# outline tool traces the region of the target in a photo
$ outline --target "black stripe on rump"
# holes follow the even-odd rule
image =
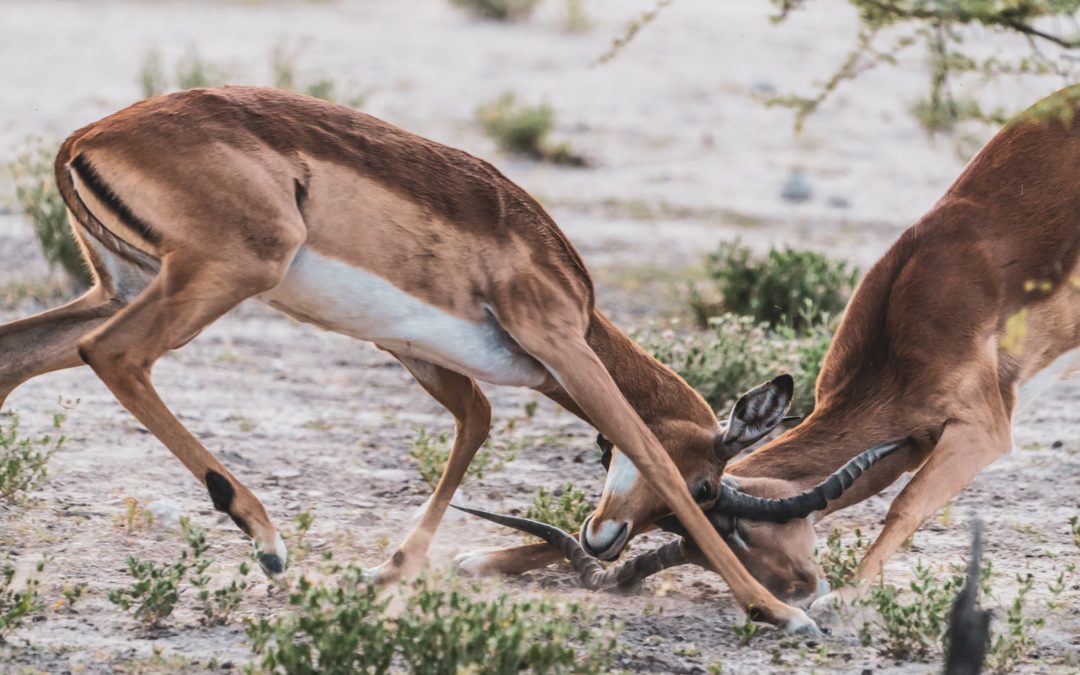
[[[131,210],[110,187],[105,184],[101,177],[85,157],[81,154],[72,159],[70,166],[77,172],[80,179],[99,201],[106,205],[122,222],[136,232],[146,241],[155,246],[161,243],[160,236],[150,228],[148,224],[137,216]]]

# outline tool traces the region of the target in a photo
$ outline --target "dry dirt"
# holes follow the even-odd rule
[[[851,45],[854,23],[845,3],[825,0],[787,25],[771,27],[765,0],[679,0],[609,66],[589,67],[625,23],[651,2],[585,2],[593,27],[579,35],[561,29],[562,4],[548,0],[532,21],[506,26],[471,20],[442,0],[326,3],[92,2],[5,0],[0,9],[0,159],[29,134],[60,136],[137,98],[136,74],[145,51],[156,44],[169,64],[191,43],[207,58],[227,64],[236,82],[267,83],[272,45],[308,39],[299,65],[336,78],[341,89],[364,93],[364,109],[423,134],[490,158],[549,207],[596,273],[600,305],[627,328],[676,313],[681,271],[721,239],[739,235],[756,247],[780,241],[813,247],[867,265],[940,194],[962,165],[951,141],[929,142],[905,111],[922,87],[923,65],[916,58],[847,87],[796,137],[787,111],[763,108],[752,96],[755,89],[791,90],[826,75]],[[293,564],[293,574],[311,567],[320,550],[370,566],[382,560],[385,542],[397,540],[429,491],[406,457],[417,428],[449,431],[452,420],[389,358],[370,347],[296,323],[259,305],[245,304],[157,366],[156,379],[163,396],[184,422],[258,494],[283,529],[304,509],[315,513],[309,558]],[[249,554],[248,544],[167,451],[129,416],[86,368],[43,376],[12,394],[7,408],[21,412],[27,433],[44,432],[58,397],[80,400],[67,425],[68,442],[51,464],[49,480],[28,506],[0,510],[0,548],[25,567],[49,555],[43,588],[50,603],[64,584],[89,584],[74,613],[55,611],[17,631],[0,654],[0,671],[163,671],[237,667],[250,659],[240,627],[203,628],[185,603],[162,632],[146,635],[105,596],[126,583],[124,559],[131,554],[164,562],[179,551],[179,536],[162,522],[130,534],[119,524],[125,497],[173,503],[196,524],[210,530],[215,570],[227,575]],[[989,469],[887,566],[891,582],[908,580],[917,562],[946,566],[963,560],[972,513],[985,520],[996,593],[1008,601],[1018,573],[1035,575],[1032,612],[1049,616],[1021,672],[1075,672],[1080,645],[1080,575],[1073,575],[1061,609],[1046,613],[1047,586],[1077,555],[1067,531],[1067,518],[1080,512],[1080,381],[1062,383],[1016,422],[1016,449]],[[624,624],[618,668],[655,672],[698,672],[720,662],[726,672],[934,672],[937,665],[896,662],[860,645],[852,633],[791,645],[769,630],[742,647],[730,628],[740,620],[721,580],[691,569],[667,572],[630,597],[585,594],[557,568],[522,578],[492,581],[492,588],[521,596],[552,591],[589,603]],[[500,427],[517,418],[513,436],[523,450],[504,469],[467,484],[460,496],[471,504],[502,511],[526,506],[535,487],[574,481],[597,496],[602,480],[589,429],[544,400],[531,420],[523,418],[524,405],[539,398],[528,391],[487,388]],[[500,157],[471,121],[474,107],[508,89],[531,101],[548,100],[559,114],[557,135],[594,159],[594,169],[556,168]],[[0,285],[39,288],[51,278],[19,215],[0,214]],[[520,540],[491,526],[451,517],[434,543],[432,561],[443,566],[457,552]],[[830,528],[875,534],[897,486],[820,524],[821,539]],[[815,190],[811,202],[794,206],[779,199],[780,185],[796,167],[805,170]],[[265,615],[281,609],[284,599],[258,578],[241,614]],[[0,320],[9,321],[43,307],[33,299],[0,307]],[[1050,90],[1034,88],[997,93],[1017,107]]]

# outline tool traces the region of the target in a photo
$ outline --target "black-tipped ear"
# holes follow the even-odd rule
[[[597,444],[602,451],[601,462],[606,472],[609,469],[613,447],[613,443],[607,439],[602,434],[598,434],[596,440]]]
[[[715,447],[718,457],[726,461],[765,436],[781,423],[793,397],[795,383],[791,375],[783,374],[766,383],[756,387],[739,398],[733,408],[726,426],[717,436]]]

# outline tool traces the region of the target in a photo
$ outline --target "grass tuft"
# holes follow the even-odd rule
[[[451,0],[452,4],[462,8],[479,17],[499,21],[509,21],[525,19],[530,15],[541,0]]]
[[[68,221],[66,207],[56,185],[53,164],[57,151],[57,146],[39,139],[30,141],[16,156],[9,169],[15,185],[16,201],[24,216],[31,225],[40,248],[45,258],[51,266],[62,268],[79,286],[88,287],[93,279]]]
[[[576,531],[591,513],[592,509],[588,494],[576,487],[573,482],[568,482],[550,493],[542,485],[534,493],[533,502],[526,511],[524,517],[546,523],[568,532]]]
[[[533,105],[521,104],[513,93],[508,93],[478,108],[476,114],[483,130],[503,152],[564,165],[583,166],[587,163],[583,157],[575,153],[567,143],[552,143],[548,138],[555,122],[555,114],[552,108],[546,104]]]
[[[12,504],[20,504],[25,502],[28,493],[39,488],[47,476],[47,464],[52,457],[63,445],[65,438],[60,432],[66,420],[68,410],[74,405],[61,402],[61,410],[54,414],[53,419],[55,433],[42,435],[36,438],[24,437],[19,432],[19,417],[15,412],[10,413],[6,425],[0,425],[0,501]]]

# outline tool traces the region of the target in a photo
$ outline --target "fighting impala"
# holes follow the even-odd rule
[[[182,92],[146,100],[72,133],[54,162],[57,183],[96,283],[88,293],[66,306],[0,327],[0,404],[21,382],[50,371],[87,364],[123,405],[189,469],[207,490],[214,505],[255,541],[265,572],[280,574],[286,565],[286,548],[262,504],[168,409],[151,382],[152,365],[167,351],[178,348],[243,300],[256,297],[295,318],[375,344],[395,356],[456,419],[456,433],[448,464],[418,525],[376,573],[386,583],[416,572],[469,462],[490,431],[490,407],[475,381],[535,388],[586,420],[617,447],[599,506],[582,533],[582,542],[601,557],[615,557],[630,537],[672,511],[695,539],[709,565],[726,579],[739,603],[765,620],[794,631],[815,630],[806,614],[777,600],[744,569],[701,511],[718,497],[720,472],[729,457],[755,439],[754,419],[740,433],[721,432],[713,411],[683,380],[642,351],[595,308],[592,282],[579,256],[544,210],[529,195],[481,160],[341,106],[271,89],[229,87]]]
[[[900,546],[925,520],[965,488],[981,470],[1012,448],[1011,417],[1062,377],[1080,369],[1080,128],[1073,122],[1080,111],[1080,85],[1049,96],[1009,124],[988,143],[929,212],[903,234],[865,276],[852,299],[825,358],[816,388],[816,408],[804,422],[726,468],[725,484],[742,492],[726,504],[722,495],[709,512],[718,531],[727,537],[749,570],[782,598],[793,599],[806,589],[813,570],[811,521],[879,493],[907,471],[915,473],[890,506],[883,528],[848,585],[816,600],[812,615],[858,598]],[[557,542],[465,555],[459,562],[468,571],[518,573],[574,553],[574,545],[560,534],[531,523],[501,521]],[[607,572],[602,583],[628,583],[663,566],[697,560],[691,543],[672,545],[644,560]],[[866,474],[857,482],[837,480],[854,468]],[[601,574],[589,563],[577,563],[588,577]]]

